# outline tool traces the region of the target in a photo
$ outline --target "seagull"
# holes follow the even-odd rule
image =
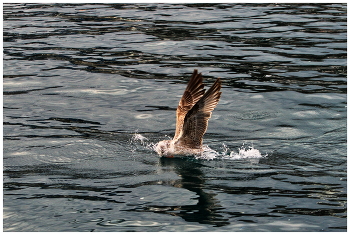
[[[203,81],[202,74],[195,69],[185,90],[182,97],[179,102],[176,112],[176,126],[175,135],[172,140],[164,140],[157,143],[154,148],[157,153],[162,157],[174,157],[175,155],[188,156],[201,155],[204,150],[202,144],[204,135],[207,129],[208,123],[212,112],[218,103],[222,92],[220,92],[221,86],[221,82],[220,77],[216,80],[209,90],[205,91]]]

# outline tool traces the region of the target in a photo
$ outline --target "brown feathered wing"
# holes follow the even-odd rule
[[[195,69],[186,88],[182,97],[179,102],[176,113],[176,129],[175,133],[174,140],[178,139],[182,134],[182,133],[184,122],[185,117],[189,110],[198,102],[205,92],[203,82],[202,74],[200,72],[198,75],[198,71],[199,70]]]
[[[211,113],[214,109],[218,103],[221,95],[220,88],[221,90],[221,81],[219,77],[212,86],[200,99],[187,113],[184,119],[183,130],[179,137],[178,141],[181,146],[185,146],[191,148],[201,148],[202,144],[202,139],[207,129],[208,121],[211,117]]]

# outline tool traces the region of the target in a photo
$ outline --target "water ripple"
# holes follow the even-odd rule
[[[161,231],[275,231],[279,232],[346,231],[346,191],[347,47],[347,5],[342,3],[248,3],[129,4],[5,3],[3,7],[3,93],[4,113],[3,117],[4,149],[4,231],[122,231],[150,232]],[[162,139],[172,138],[175,127],[175,110],[193,69],[198,69],[203,75],[205,84],[211,84],[219,76],[223,82],[221,99],[210,120],[204,142],[209,148],[204,158],[159,158],[153,150],[153,145]]]

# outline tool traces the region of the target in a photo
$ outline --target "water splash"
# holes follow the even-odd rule
[[[142,147],[143,148],[148,150],[152,150],[153,151],[155,147],[155,144],[151,142],[149,142],[149,139],[142,135],[135,132],[132,137],[130,141],[130,144],[133,146],[132,151],[134,154],[139,148],[140,150],[140,146],[137,146],[138,143],[140,143]]]
[[[148,140],[148,139],[140,134],[135,133],[132,137],[132,140],[130,141],[135,142],[140,141],[142,145],[144,145],[146,140],[147,142]]]
[[[209,160],[220,159],[236,160],[243,159],[258,159],[263,158],[268,156],[268,154],[262,155],[258,149],[255,149],[253,145],[248,145],[244,143],[238,150],[237,152],[230,150],[227,145],[223,143],[221,153],[211,148],[207,145],[203,145],[204,152],[201,155],[193,156],[197,159]],[[132,137],[130,142],[135,145],[137,143],[141,143],[142,147],[148,150],[155,151],[156,143],[150,142],[148,138],[136,132]],[[133,152],[140,148],[136,146],[136,147]]]
[[[269,154],[262,155],[258,149],[255,149],[253,145],[249,146],[249,145],[247,146],[244,142],[243,145],[239,148],[237,154],[235,151],[231,151],[229,155],[229,158],[231,159],[235,159],[254,158],[261,158],[269,156],[267,155]],[[223,146],[227,149],[227,153],[229,150],[226,146]]]
[[[245,159],[257,159],[262,158],[268,156],[266,155],[268,154],[262,155],[259,150],[254,148],[253,146],[246,146],[246,144],[243,144],[239,149],[238,147],[238,152],[232,151],[225,145],[227,144],[222,144],[222,152],[218,152],[212,149],[208,146],[204,146],[204,151],[202,155],[196,156],[197,159],[213,160],[214,159],[228,159],[232,160]]]
[[[232,159],[236,159],[253,158],[262,158],[267,156],[267,154],[263,155],[261,154],[259,150],[254,148],[255,147],[250,146],[247,148],[246,149],[243,145],[239,150],[238,153],[235,153],[233,150],[230,154],[230,158]]]

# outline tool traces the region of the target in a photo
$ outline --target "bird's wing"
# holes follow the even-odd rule
[[[176,129],[175,133],[174,140],[178,139],[182,132],[185,117],[188,111],[198,102],[205,92],[203,82],[202,74],[200,72],[198,75],[198,70],[195,69],[185,90],[182,97],[179,102],[176,113]]]
[[[208,120],[210,119],[212,112],[218,103],[221,95],[220,88],[221,90],[221,81],[219,77],[212,86],[201,98],[192,108],[190,111],[188,111],[184,119],[183,130],[181,135],[178,140],[181,146],[185,146],[191,148],[200,148],[202,145],[202,140],[203,136],[207,129],[208,124]]]

